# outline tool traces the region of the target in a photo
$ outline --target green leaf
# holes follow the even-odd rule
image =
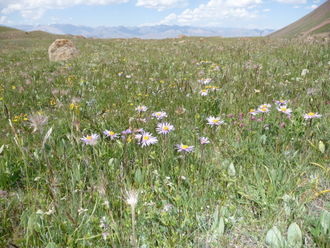
[[[213,214],[213,223],[211,229],[214,229],[212,230],[216,229],[217,225],[218,225],[219,215],[219,207],[217,206]]]
[[[325,144],[321,141],[319,141],[319,145],[318,146],[321,153],[324,153],[325,151]]]
[[[58,246],[53,242],[49,242],[45,248],[58,248]]]
[[[222,216],[219,220],[219,222],[216,230],[215,230],[218,235],[221,236],[224,234],[225,225],[224,220],[224,219]]]
[[[139,169],[137,169],[134,176],[135,181],[139,184],[142,184],[144,180],[144,175],[143,175],[141,170]]]
[[[220,218],[219,211],[219,207],[217,206],[215,211],[213,215],[213,226],[212,224],[211,230],[213,234],[214,235],[218,237],[218,236],[222,236],[224,233],[225,226],[224,219],[222,216]]]
[[[266,244],[270,246],[272,248],[285,248],[285,241],[282,235],[276,226],[274,226],[267,232],[266,237]]]
[[[302,233],[299,227],[296,223],[293,223],[289,226],[288,231],[287,237],[288,241],[288,244],[290,248],[298,248],[302,247],[303,242],[302,237]]]
[[[321,215],[320,218],[320,222],[323,229],[324,234],[327,234],[328,231],[330,231],[330,213],[328,211],[324,210]]]
[[[262,135],[260,138],[261,143],[264,145],[265,145],[267,140],[267,136],[266,135]]]
[[[4,149],[4,145],[3,144],[0,148],[0,153],[1,155]]]
[[[233,163],[230,163],[229,167],[228,168],[228,175],[232,177],[233,177],[237,174],[236,173],[235,167]]]

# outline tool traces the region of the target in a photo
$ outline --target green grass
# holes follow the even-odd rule
[[[327,24],[323,26],[316,30],[312,32],[313,34],[326,33],[330,32],[330,24]]]
[[[4,26],[1,26],[0,24],[0,32],[16,31],[19,31],[16,29]]]
[[[52,63],[48,61],[47,50],[53,39],[31,39],[0,40],[1,53],[0,62],[0,105],[2,109],[1,127],[0,184],[0,246],[39,247],[265,247],[266,232],[276,225],[284,236],[289,225],[296,221],[303,234],[303,247],[327,247],[329,243],[329,230],[324,232],[319,216],[330,208],[329,197],[329,117],[330,92],[329,79],[329,45],[322,43],[305,44],[293,40],[196,38],[157,40],[118,39],[114,40],[75,40],[81,56],[68,62]],[[132,136],[111,141],[101,133],[107,128],[119,133],[128,128],[142,128],[158,138],[158,143],[147,147],[141,147]],[[168,116],[165,121],[174,125],[175,129],[165,137],[156,133],[157,120],[150,118],[152,112],[164,110]],[[252,120],[248,110],[265,103],[272,104],[270,114],[257,114],[259,121]],[[288,106],[293,111],[290,119],[277,111],[274,100],[289,100]],[[48,122],[34,132],[29,120],[34,113],[48,117]],[[208,96],[201,96],[199,92],[205,87],[197,80],[210,78],[217,91],[210,91]],[[137,189],[139,195],[136,207],[132,209],[126,202],[126,191]],[[100,138],[95,146],[84,145],[80,138],[93,133],[99,134]],[[194,152],[183,155],[176,151],[175,145],[180,143],[195,146]],[[219,116],[226,123],[216,128],[206,125],[208,116]],[[323,117],[305,122],[303,115],[311,111],[318,112]],[[203,135],[212,142],[202,147],[197,139]],[[139,114],[135,109],[139,105],[148,106],[147,112]],[[303,69],[310,70],[305,76],[300,76]],[[52,128],[50,136],[45,139],[46,133]]]

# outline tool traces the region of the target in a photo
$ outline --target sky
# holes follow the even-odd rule
[[[170,25],[205,26],[230,27],[241,28],[279,29],[297,20],[328,0],[0,0],[0,24],[10,26],[26,24],[38,25],[59,24],[68,24],[88,26],[94,27],[99,26],[132,26],[155,25],[163,24]]]

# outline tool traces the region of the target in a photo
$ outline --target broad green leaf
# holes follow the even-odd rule
[[[135,173],[135,176],[134,177],[136,182],[140,184],[142,184],[144,179],[144,176],[142,172],[141,173],[141,169],[137,169]]]
[[[285,248],[285,241],[282,235],[276,226],[275,226],[269,230],[266,235],[266,244],[270,246],[272,248]]]
[[[222,216],[219,221],[218,226],[216,230],[216,233],[220,236],[222,236],[224,233],[225,226],[224,222],[224,218]]]
[[[58,246],[53,242],[49,242],[45,248],[58,248]]]
[[[299,227],[296,223],[293,223],[289,226],[288,231],[287,238],[289,247],[292,248],[298,248],[302,247],[303,240],[302,239],[302,233]]]
[[[235,167],[233,163],[230,163],[229,167],[228,168],[228,175],[233,177],[237,174],[236,173]]]
[[[321,215],[320,218],[320,222],[323,229],[324,234],[326,234],[328,230],[329,232],[330,230],[330,212],[329,212],[325,210],[324,210]]]
[[[215,230],[217,228],[219,220],[219,207],[217,206],[213,214],[213,223],[211,229]]]
[[[320,152],[323,153],[325,152],[325,144],[321,141],[319,141],[319,146],[318,144]]]

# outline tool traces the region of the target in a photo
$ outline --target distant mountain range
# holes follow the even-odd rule
[[[273,32],[275,30],[267,29],[255,29],[233,28],[207,27],[178,26],[174,25],[163,25],[145,26],[127,27],[123,26],[109,27],[103,26],[97,27],[79,26],[68,24],[53,24],[49,25],[18,25],[14,27],[28,32],[38,30],[56,34],[62,34],[81,35],[86,37],[103,38],[133,38],[152,39],[175,38],[181,35],[190,36],[199,36],[208,37],[212,36],[233,37],[260,36],[265,36]]]

